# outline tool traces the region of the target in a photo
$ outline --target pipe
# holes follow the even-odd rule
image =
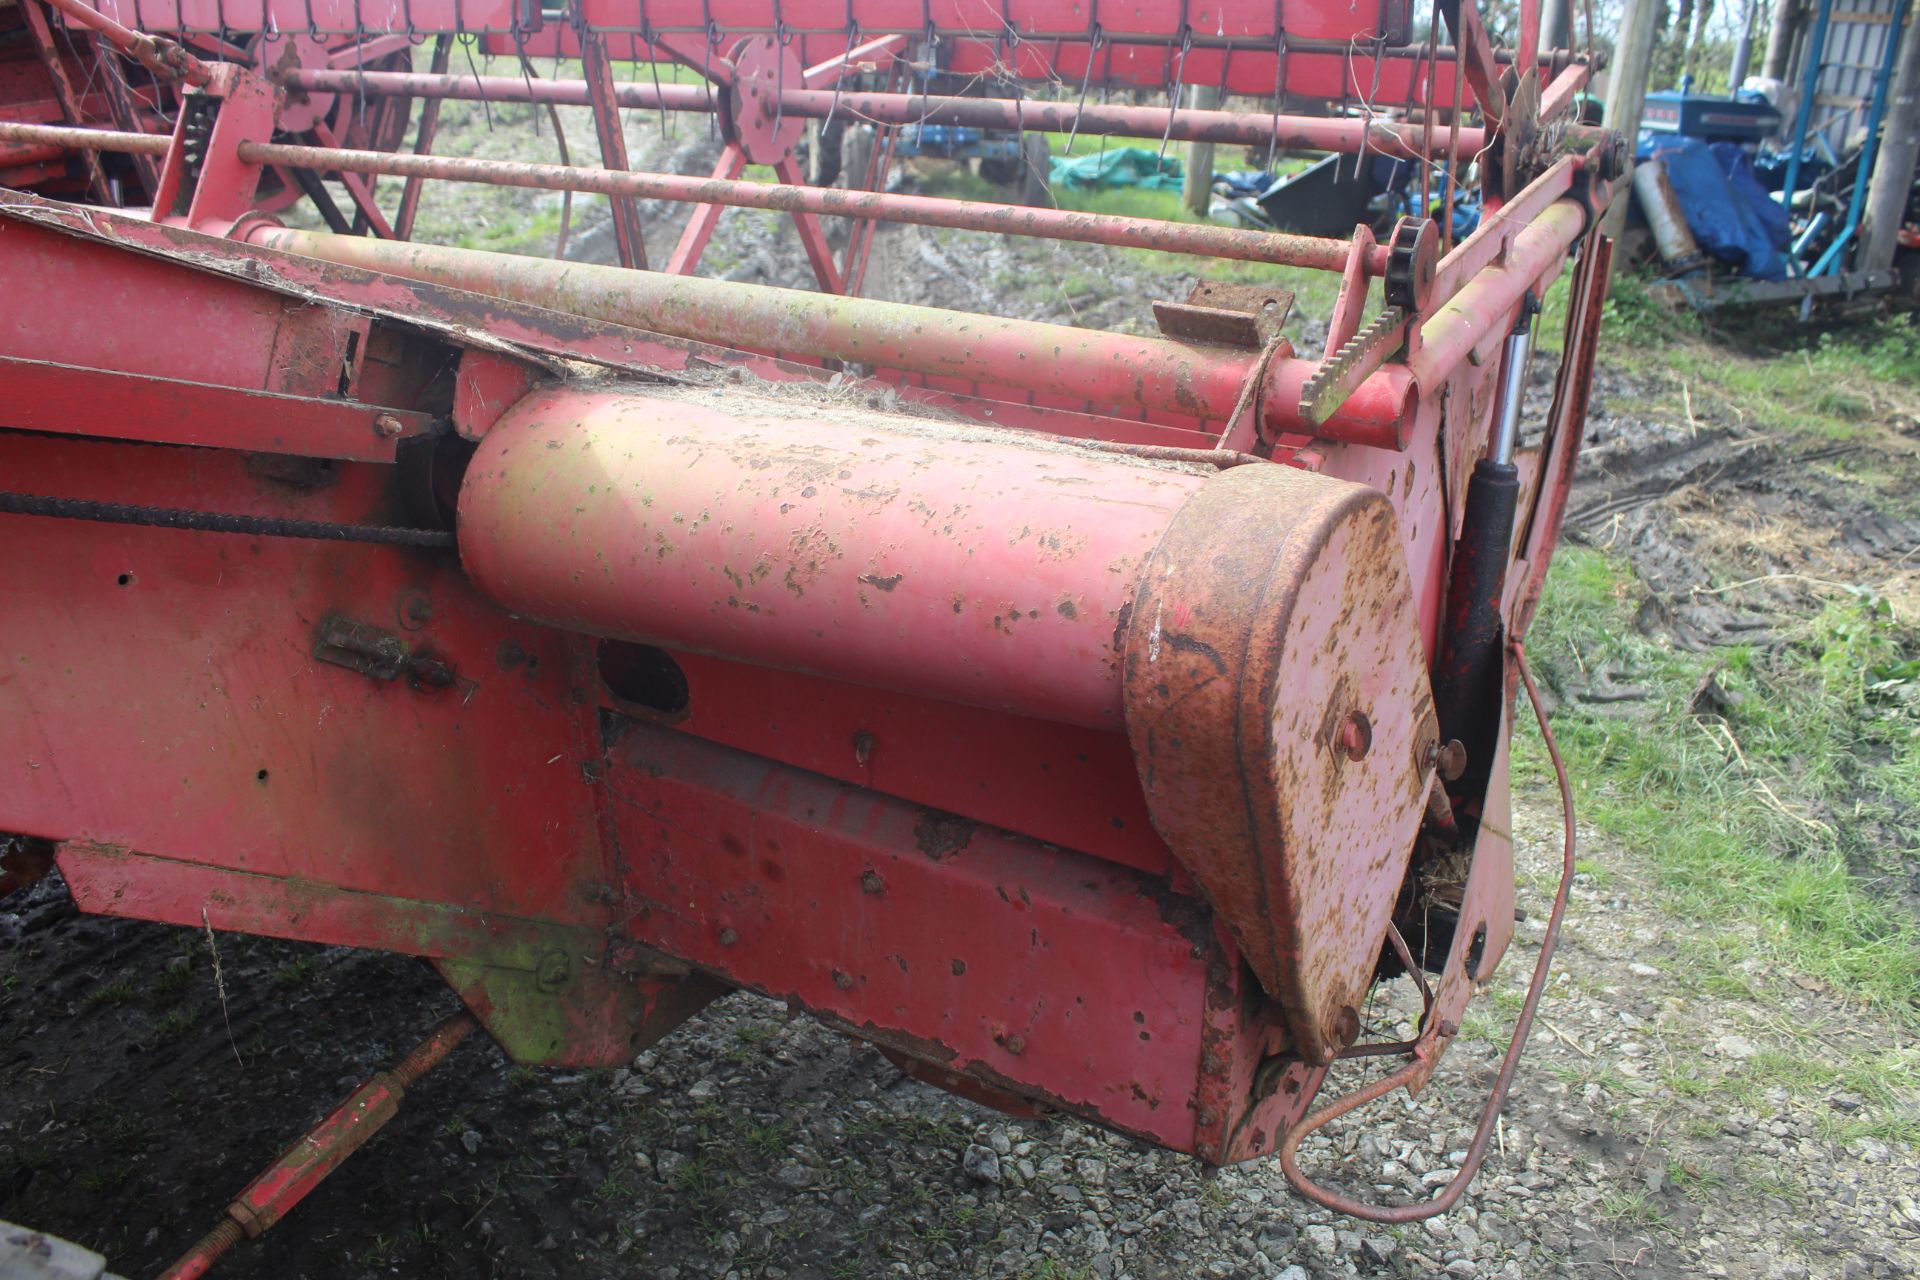
[[[937,125],[1016,131],[1071,132],[1143,139],[1354,153],[1365,147],[1418,153],[1422,131],[1415,126],[1378,121],[1251,113],[1199,108],[1176,109],[1021,98],[964,97],[788,87],[778,97],[783,114],[812,120],[841,115],[853,120],[892,126]],[[309,92],[590,106],[586,81],[566,79],[533,80],[517,77],[296,68],[273,77],[280,85]],[[623,82],[616,85],[616,102],[623,108],[707,113],[716,110],[717,96],[705,85]],[[1486,144],[1484,128],[1463,128],[1452,145],[1457,155],[1476,155]]]
[[[1489,460],[1499,464],[1510,464],[1518,435],[1518,421],[1523,402],[1533,344],[1533,317],[1539,310],[1539,304],[1531,292],[1523,298],[1520,316],[1507,340],[1499,406],[1495,421],[1496,427],[1489,450]]]
[[[72,126],[39,125],[0,121],[0,142],[57,146],[69,150],[93,150],[140,155],[164,156],[171,147],[170,135],[95,129]]]
[[[526,396],[484,435],[464,477],[457,509],[461,562],[479,590],[514,613],[546,624],[1110,731],[1123,728],[1119,647],[1146,562],[1182,505],[1219,475],[1088,450],[1033,434],[911,419],[846,404],[691,390],[601,391],[563,385]]]
[[[1261,365],[1264,353],[852,297],[429,245],[408,244],[259,225],[247,235],[251,244],[499,297],[691,340],[959,379],[1025,392],[1085,398],[1094,411],[1134,417],[1144,410],[1221,422],[1231,418],[1250,379],[1263,376],[1260,404],[1262,428],[1392,448],[1416,398],[1405,369],[1389,368],[1368,379],[1331,420],[1315,427],[1298,418],[1298,391],[1317,364],[1285,355]]]
[[[161,1275],[158,1280],[196,1280],[243,1238],[255,1238],[269,1229],[395,1116],[408,1088],[458,1046],[478,1025],[471,1013],[463,1011],[445,1020],[390,1071],[378,1073],[355,1090],[342,1104],[284,1151],[274,1164],[260,1174],[227,1206],[226,1217]]]
[[[1070,394],[1135,417],[1142,408],[1218,420],[1231,411],[1259,356],[1253,352],[1013,319],[978,316],[921,306],[597,265],[261,226],[248,236],[252,243],[300,255],[519,300],[550,309],[719,345],[910,371],[1057,395]]]
[[[581,192],[905,223],[1178,253],[1325,270],[1341,270],[1351,250],[1346,240],[1152,219],[882,193],[558,165],[244,142],[235,151],[242,162],[330,172],[438,179],[534,189]],[[67,147],[165,155],[169,141],[165,136],[86,129],[0,123],[0,141],[43,142]],[[1384,275],[1389,249],[1380,245],[1366,259],[1370,275]]]
[[[1558,199],[1512,237],[1503,259],[1473,276],[1422,324],[1420,349],[1408,360],[1408,367],[1420,388],[1436,388],[1488,337],[1492,326],[1499,323],[1557,266],[1587,226],[1587,212],[1576,199]]]
[[[420,177],[547,190],[566,190],[685,203],[723,205],[822,216],[839,216],[1180,253],[1325,270],[1340,270],[1351,249],[1346,240],[1141,218],[883,193],[547,164],[415,155],[281,144],[241,143],[236,152],[244,163],[390,176]],[[1388,250],[1383,245],[1368,257],[1369,274],[1384,275]]]
[[[1633,167],[1631,178],[1632,188],[1652,231],[1662,261],[1670,267],[1685,268],[1697,264],[1703,255],[1691,232],[1660,157],[1653,156]]]

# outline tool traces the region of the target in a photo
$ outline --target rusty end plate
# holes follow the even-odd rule
[[[1230,928],[1262,984],[1286,1009],[1304,1058],[1325,1063],[1358,1032],[1358,1010],[1377,960],[1431,780],[1437,732],[1411,589],[1394,514],[1385,496],[1367,487],[1276,466],[1235,468],[1210,481],[1180,510],[1151,558],[1130,616],[1123,669],[1125,718],[1154,824]]]

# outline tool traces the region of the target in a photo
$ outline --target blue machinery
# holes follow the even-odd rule
[[[1844,163],[1837,156],[1848,124],[1857,117],[1858,105],[1838,111],[1815,127],[1813,122],[1824,72],[1866,67],[1827,61],[1835,26],[1859,20],[1861,14],[1835,11],[1834,0],[1818,0],[1813,24],[1799,58],[1798,100],[1788,143],[1780,201],[1791,213],[1811,156],[1818,156],[1821,173],[1807,187],[1817,189],[1830,180],[1844,182],[1849,163],[1852,169],[1844,216],[1809,199],[1807,214],[1785,256],[1789,278],[1775,282],[1698,273],[1660,282],[1652,290],[1702,310],[1730,305],[1798,300],[1804,319],[1816,297],[1857,294],[1892,287],[1897,277],[1892,270],[1854,268],[1862,218],[1882,141],[1881,137],[1912,0],[1896,0],[1886,20],[1884,42],[1873,56],[1873,76],[1866,95],[1865,140],[1857,156]],[[1649,125],[1656,130],[1688,132],[1682,113]],[[1648,96],[1672,99],[1681,106],[1693,100],[1684,94]],[[1839,229],[1823,240],[1838,219]]]
[[[1839,231],[1809,267],[1799,255],[1825,228],[1819,222],[1826,214],[1816,210],[1812,222],[1796,241],[1789,262],[1789,272],[1808,279],[1842,275],[1846,252],[1856,237],[1878,150],[1891,85],[1910,8],[1910,0],[1897,0],[1887,33],[1883,55],[1875,72],[1862,151],[1857,160],[1846,219]],[[1834,7],[1833,0],[1819,0],[1815,23],[1803,61],[1799,97],[1781,200],[1790,210],[1811,134],[1819,134],[1849,119],[1852,113],[1838,115],[1813,131],[1810,126]]]

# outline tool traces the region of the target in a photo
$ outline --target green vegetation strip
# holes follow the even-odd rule
[[[1703,928],[1689,944],[1713,962],[1699,967],[1739,992],[1739,960],[1750,959],[1812,977],[1911,1026],[1920,1025],[1920,929],[1897,895],[1914,874],[1920,795],[1920,703],[1912,696],[1920,674],[1914,635],[1894,620],[1884,602],[1864,592],[1832,602],[1769,650],[1745,646],[1701,654],[1683,653],[1641,634],[1634,623],[1643,592],[1630,569],[1598,550],[1568,545],[1559,551],[1529,644],[1548,686],[1562,698],[1553,722],[1574,780],[1581,818],[1646,857],[1672,910]],[[1642,704],[1626,717],[1570,697],[1601,668],[1647,693]],[[1710,672],[1736,703],[1726,719],[1689,708],[1694,690]],[[1549,776],[1536,734],[1522,733],[1519,762],[1523,777],[1545,785]]]

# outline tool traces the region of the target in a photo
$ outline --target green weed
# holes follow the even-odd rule
[[[275,983],[282,986],[298,989],[310,985],[315,977],[316,969],[316,958],[311,955],[306,955],[277,968],[274,974]]]
[[[82,1001],[83,1007],[117,1007],[134,1002],[139,996],[138,990],[130,980],[121,979],[95,988],[86,995]]]
[[[1563,695],[1553,724],[1571,772],[1581,817],[1649,859],[1657,886],[1677,913],[1703,927],[1688,940],[1697,979],[1728,995],[1748,989],[1733,967],[1744,959],[1783,965],[1906,1019],[1920,1018],[1920,928],[1871,888],[1876,869],[1912,862],[1914,848],[1887,837],[1920,803],[1920,773],[1909,765],[1918,720],[1911,700],[1889,697],[1886,679],[1901,680],[1915,640],[1870,596],[1839,599],[1770,652],[1740,648],[1704,655],[1678,652],[1640,634],[1633,624],[1641,593],[1629,570],[1598,551],[1569,545],[1558,552],[1529,645],[1546,684]],[[1643,717],[1626,720],[1589,711],[1566,691],[1603,664],[1653,692]],[[1739,699],[1730,725],[1691,714],[1688,696],[1714,664],[1721,684]],[[1522,776],[1545,783],[1548,772],[1529,721],[1516,746]]]

